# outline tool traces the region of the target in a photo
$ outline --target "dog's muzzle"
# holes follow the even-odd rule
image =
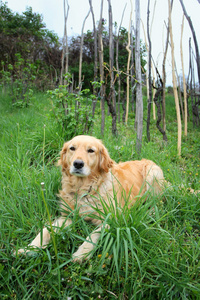
[[[73,164],[70,169],[70,173],[73,175],[77,176],[82,177],[88,176],[90,172],[89,172],[85,166],[84,162],[82,160],[78,159],[76,159],[73,163]]]

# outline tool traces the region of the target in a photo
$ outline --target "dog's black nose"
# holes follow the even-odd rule
[[[76,169],[80,169],[83,168],[84,164],[85,163],[81,160],[77,160],[79,159],[75,160],[73,164]]]

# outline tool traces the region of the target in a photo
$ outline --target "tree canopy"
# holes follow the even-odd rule
[[[13,12],[8,8],[6,3],[0,2],[0,61],[3,62],[5,67],[10,64],[14,66],[16,62],[16,54],[19,53],[24,60],[29,60],[29,62],[39,64],[41,69],[49,69],[51,65],[53,68],[57,68],[59,64],[60,60],[59,55],[60,50],[59,47],[59,39],[57,35],[47,29],[44,23],[41,15],[33,12],[31,7],[28,7],[21,15]]]
[[[23,59],[37,65],[37,69],[40,68],[40,74],[44,73],[48,74],[48,77],[54,85],[60,73],[61,67],[62,44],[57,35],[47,29],[42,17],[39,13],[34,13],[31,7],[29,7],[21,14],[12,12],[12,10],[8,8],[7,4],[0,1],[0,61],[4,63],[4,68],[7,69],[9,64],[15,66],[17,59],[15,54],[19,53]],[[94,79],[94,32],[89,30],[84,34],[83,57],[82,73],[84,78],[83,87],[91,89],[91,83]],[[70,59],[69,69],[70,73],[74,75],[74,85],[78,84],[78,74],[81,36],[69,37],[69,61]],[[127,55],[126,46],[128,34],[126,28],[121,28],[119,38],[119,68],[122,75],[122,84],[123,82],[123,73],[126,73]],[[106,67],[109,63],[109,37],[108,30],[106,26],[106,20],[103,20],[102,36],[104,47],[105,78],[109,81],[108,71]],[[142,67],[144,67],[146,62],[144,58],[145,54],[145,49],[141,45]],[[114,42],[119,37],[113,32]],[[12,72],[16,72],[14,67]],[[134,62],[132,67],[134,68]]]

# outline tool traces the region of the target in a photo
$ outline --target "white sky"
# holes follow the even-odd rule
[[[43,19],[47,29],[51,30],[58,34],[59,38],[63,36],[64,21],[63,4],[63,0],[3,0],[12,11],[21,13],[26,10],[26,6],[31,6],[33,11],[43,15]],[[163,50],[165,45],[166,31],[164,20],[167,24],[168,14],[168,0],[151,0],[150,13],[150,25],[151,23],[154,9],[154,5],[156,2],[154,19],[152,25],[151,37],[152,43],[152,52],[153,58],[161,74],[162,74],[162,70]],[[89,0],[68,0],[70,8],[68,22],[68,35],[71,36],[77,34],[81,34],[82,25],[83,21],[89,10]],[[174,0],[172,16],[172,20],[173,34],[175,46],[175,55],[177,70],[180,75],[182,71],[181,68],[180,47],[181,27],[183,12],[179,0]],[[113,15],[113,21],[115,21],[119,24],[121,20],[122,12],[126,3],[127,5],[123,21],[122,26],[128,28],[130,16],[131,0],[111,0]],[[200,27],[199,23],[200,17],[200,5],[197,0],[183,0],[187,11],[192,20],[196,33],[196,37],[200,46]],[[192,35],[186,18],[184,21],[183,46],[183,50],[185,75],[187,76],[189,63],[189,39]],[[143,21],[146,31],[147,7],[148,0],[140,0],[141,10],[141,20]],[[171,78],[171,49],[169,46],[168,50],[167,65],[167,84],[172,85]],[[99,21],[100,11],[100,0],[92,0],[96,21]],[[86,22],[84,31],[88,30],[93,28],[91,13]],[[108,21],[108,1],[104,0],[104,12],[103,17]],[[133,16],[132,14],[133,23],[135,23],[135,1],[132,0],[133,6]],[[141,24],[141,38],[144,42],[143,28]],[[194,50],[195,50],[194,46],[192,38],[192,45]]]

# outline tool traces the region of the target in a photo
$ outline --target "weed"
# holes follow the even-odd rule
[[[125,199],[126,204],[123,208],[115,201],[115,205],[106,206],[102,198],[103,211],[99,211],[99,217],[103,219],[104,225],[109,224],[110,228],[104,227],[97,245],[90,260],[80,264],[72,262],[72,254],[93,230],[94,226],[86,222],[78,215],[78,211],[68,213],[73,220],[72,225],[56,233],[47,248],[41,249],[26,256],[12,256],[13,250],[26,246],[42,228],[59,214],[59,207],[57,195],[60,185],[61,177],[60,170],[55,165],[61,148],[68,132],[64,132],[52,113],[52,105],[47,95],[36,93],[29,107],[19,109],[12,106],[12,99],[4,93],[0,100],[2,115],[0,121],[0,192],[1,196],[0,207],[0,299],[9,299],[91,299],[198,299],[200,293],[199,268],[200,244],[199,240],[200,230],[200,206],[199,195],[190,193],[190,188],[199,189],[200,176],[199,167],[199,130],[194,128],[182,142],[182,157],[176,156],[176,134],[174,130],[174,116],[172,112],[171,98],[167,98],[168,136],[168,143],[163,143],[154,123],[151,124],[152,140],[149,144],[144,141],[140,158],[135,152],[135,135],[131,120],[128,126],[119,125],[118,137],[111,137],[111,119],[109,115],[106,119],[105,133],[103,140],[112,158],[117,161],[145,158],[151,159],[161,166],[167,180],[171,182],[171,187],[166,189],[162,199],[155,196],[142,199],[128,210],[129,198]],[[90,128],[90,133],[101,139],[98,111],[94,118],[94,124]],[[44,184],[42,194],[40,184]],[[69,136],[76,131],[69,131]]]

